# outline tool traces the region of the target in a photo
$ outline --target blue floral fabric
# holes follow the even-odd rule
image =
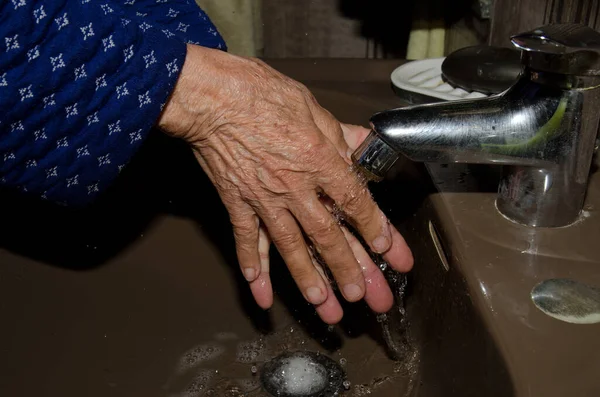
[[[113,181],[142,143],[156,121],[177,79],[186,55],[186,42],[225,50],[225,43],[205,13],[191,0],[51,0],[0,0],[0,186],[19,189],[52,201],[69,205],[86,205]]]

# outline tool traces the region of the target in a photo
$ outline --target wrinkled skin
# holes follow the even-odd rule
[[[373,311],[386,312],[394,300],[382,274],[356,238],[331,215],[334,205],[341,210],[349,224],[358,231],[374,252],[381,253],[393,268],[404,272],[411,269],[413,262],[411,253],[402,237],[374,203],[364,183],[352,172],[350,156],[369,131],[361,127],[341,124],[328,112],[320,107],[306,87],[274,70],[259,60],[243,58],[217,51],[189,45],[185,64],[174,91],[159,121],[159,127],[169,134],[186,140],[192,147],[201,166],[210,177],[229,213],[235,236],[239,264],[257,302],[262,308],[269,308],[274,300],[269,273],[269,247],[273,242],[281,254],[305,299],[314,305],[321,318],[328,323],[336,323],[342,318],[342,309],[321,267],[311,254],[310,245],[319,253],[333,274],[344,298],[352,302],[364,298]]]

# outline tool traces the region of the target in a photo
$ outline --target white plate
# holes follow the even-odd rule
[[[456,88],[443,81],[441,67],[445,58],[435,58],[409,62],[399,67],[392,72],[391,77],[392,83],[399,89],[449,101],[453,100],[483,98],[488,96],[478,92],[468,92],[460,88]]]

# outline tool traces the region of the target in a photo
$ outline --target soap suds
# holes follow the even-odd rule
[[[296,356],[284,359],[277,371],[272,374],[270,381],[273,385],[276,385],[277,389],[287,394],[297,396],[308,396],[325,388],[328,378],[326,368],[304,356]]]

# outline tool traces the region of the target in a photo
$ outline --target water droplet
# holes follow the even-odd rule
[[[181,396],[184,397],[196,397],[202,394],[214,376],[211,370],[201,370],[193,379]]]
[[[202,363],[213,359],[223,354],[224,350],[222,346],[214,344],[208,344],[206,345],[199,345],[185,353],[180,360],[179,367],[180,372],[186,371],[191,368],[197,366]]]

